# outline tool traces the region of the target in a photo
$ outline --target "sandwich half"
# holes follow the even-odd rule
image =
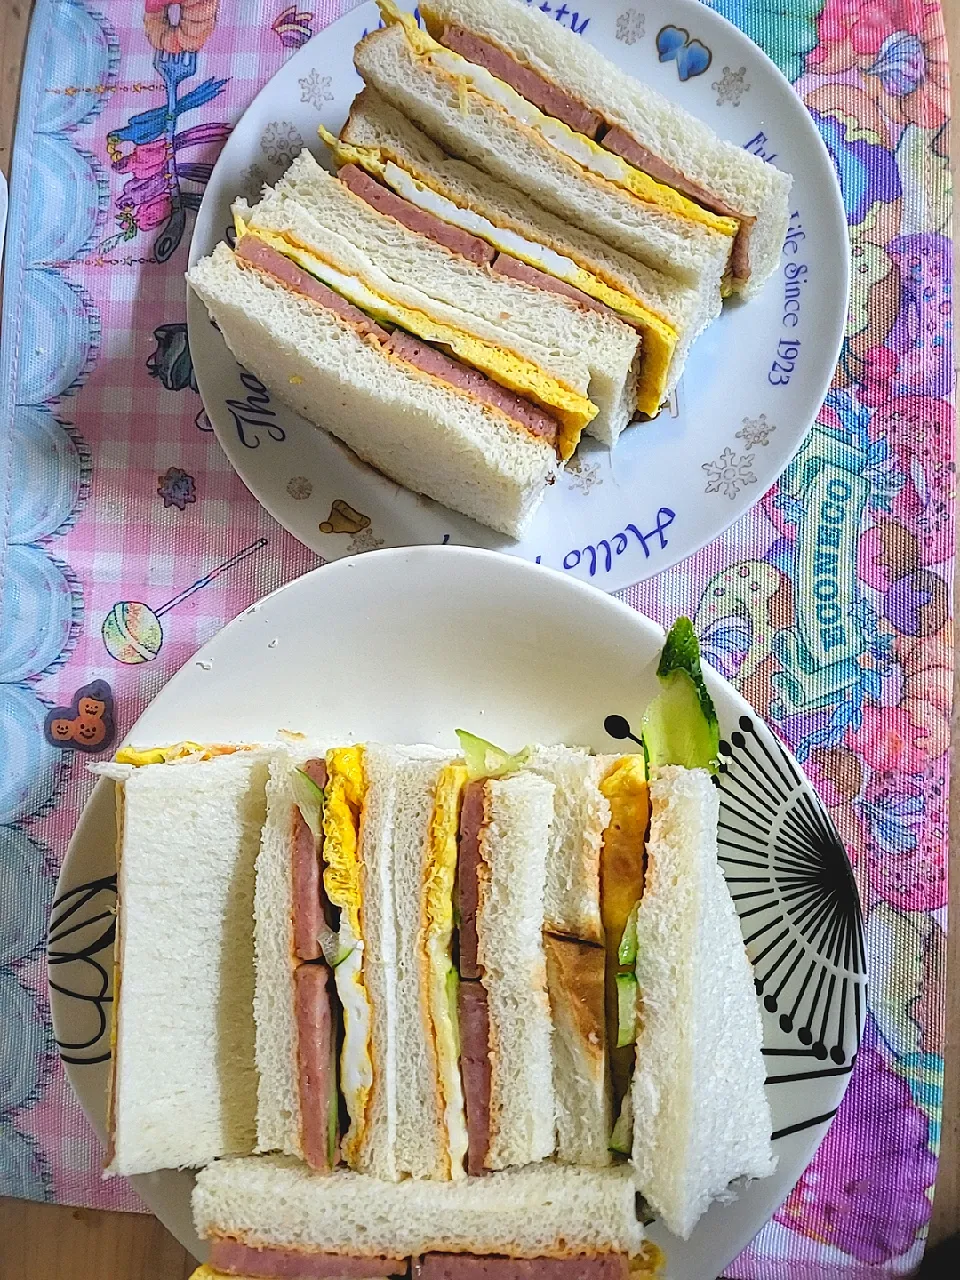
[[[638,900],[626,916],[615,958],[620,1045],[635,1041],[635,1069],[614,1132],[614,1147],[631,1155],[640,1194],[671,1230],[686,1239],[711,1201],[734,1198],[729,1184],[736,1179],[764,1177],[774,1170],[771,1111],[765,1090],[762,1026],[752,974],[737,915],[717,855],[719,797],[711,776],[718,757],[719,731],[715,709],[702,674],[698,642],[689,619],[680,618],[668,634],[657,672],[663,688],[644,713],[643,742],[650,769],[649,794],[630,803],[649,804],[650,826],[636,888]],[[611,843],[610,858],[631,857],[619,832]],[[613,915],[608,918],[608,945],[616,939]],[[626,896],[617,905],[622,920]]]
[[[494,64],[500,75],[487,69],[478,44],[457,42],[466,53],[449,46],[446,20],[435,23],[421,10],[431,30],[420,29],[412,15],[402,13],[388,0],[379,0],[386,26],[369,33],[356,47],[353,60],[362,78],[453,155],[479,166],[494,177],[520,189],[550,211],[646,264],[695,288],[718,288],[728,279],[737,221],[709,210],[654,179],[537,105],[501,76],[506,75],[526,88],[500,59]],[[515,4],[506,13],[538,17],[537,34],[561,32],[561,26]],[[601,60],[605,68],[596,83],[609,87],[611,76],[622,79],[622,72]],[[495,22],[504,5],[490,6],[489,22]],[[478,26],[483,22],[479,4],[470,17]]]
[[[485,265],[571,297],[593,309],[607,308],[640,331],[641,340],[636,410],[649,417],[656,413],[679,378],[690,344],[721,309],[718,289],[689,289],[670,276],[653,270],[541,208],[528,197],[469,164],[451,158],[375,91],[367,87],[355,100],[338,140],[331,140],[338,165],[360,167],[367,175],[368,187],[381,206],[408,225]],[[587,430],[599,434],[599,417]]]
[[[559,154],[575,158],[593,177],[603,177],[652,205],[727,232],[733,223],[726,287],[747,296],[755,294],[777,266],[787,226],[791,176],[716,135],[702,121],[624,73],[573,31],[517,0],[430,0],[419,9],[428,31],[445,50],[438,63],[449,72],[465,74],[472,84]],[[450,60],[451,52],[466,62],[468,70]]]
[[[315,218],[295,202],[278,195],[257,208],[253,225],[245,224],[250,211],[239,204],[235,250],[222,243],[187,274],[234,355],[291,408],[335,435],[386,476],[512,537],[518,538],[598,409],[588,396],[589,371],[578,353],[541,344],[535,337],[507,339],[502,328],[455,305],[438,302],[416,286],[398,284],[340,232],[318,228]],[[513,282],[490,280],[491,289],[510,289],[510,309],[516,289],[535,292]],[[328,174],[326,180],[346,200],[368,208]],[[627,326],[614,322],[618,330],[637,337]]]
[[[592,1170],[549,1164],[455,1182],[407,1180],[392,1184],[345,1171],[323,1178],[295,1162],[270,1156],[217,1162],[200,1174],[192,1198],[197,1231],[210,1245],[209,1272],[213,1275],[332,1278],[407,1275],[410,1262],[421,1279],[514,1280],[534,1275],[550,1280],[624,1280],[632,1276],[652,1275],[659,1258],[637,1219],[634,1182],[627,1167]]]
[[[750,966],[737,917],[717,856],[718,794],[706,770],[667,766],[656,771],[650,784],[652,813],[644,891],[636,915],[636,972],[639,997],[636,1067],[632,1087],[633,1136],[632,1158],[641,1194],[674,1233],[686,1238],[712,1200],[729,1198],[729,1183],[739,1177],[764,1178],[776,1167],[771,1144],[772,1118],[765,1092],[761,1021]]]
[[[271,234],[328,258],[333,245],[375,292],[412,310],[399,318],[410,324],[420,310],[472,335],[472,358],[478,359],[477,338],[482,338],[492,349],[484,372],[504,380],[508,353],[517,353],[561,378],[585,364],[589,379],[587,391],[598,412],[583,424],[610,444],[636,413],[641,334],[611,310],[541,288],[538,279],[525,276],[522,264],[476,262],[470,248],[490,246],[460,230],[452,242],[447,224],[417,210],[359,166],[347,163],[334,178],[304,150],[274,188],[253,210],[237,207],[249,234]],[[541,394],[546,411],[557,408],[536,382],[529,390]],[[564,460],[576,441],[560,441]]]
[[[108,1101],[108,1173],[130,1175],[162,1169],[201,1166],[216,1158],[255,1150],[257,1079],[252,1011],[254,972],[252,915],[256,858],[264,816],[268,753],[258,750],[228,747],[206,748],[193,743],[147,751],[123,748],[113,763],[95,770],[117,782],[118,888],[115,954],[113,1053]]]

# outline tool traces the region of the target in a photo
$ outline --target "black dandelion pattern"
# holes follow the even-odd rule
[[[56,1040],[61,1058],[70,1065],[92,1065],[109,1059],[109,1007],[112,1003],[112,976],[113,950],[116,933],[116,875],[110,875],[67,890],[55,899],[48,942],[48,962],[51,988],[76,1003],[82,1011],[80,1023],[84,1028],[83,1038],[70,1042]]]

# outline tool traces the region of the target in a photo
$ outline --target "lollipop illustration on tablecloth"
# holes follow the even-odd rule
[[[104,644],[111,656],[121,663],[132,665],[153,661],[159,653],[163,642],[163,631],[160,618],[198,591],[266,545],[268,540],[260,538],[234,555],[155,610],[143,603],[134,601],[120,601],[110,609],[102,625],[102,636]]]

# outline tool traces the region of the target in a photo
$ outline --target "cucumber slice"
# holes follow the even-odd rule
[[[635,975],[631,973],[618,973],[616,977],[618,1004],[618,1024],[617,1049],[635,1043],[637,1030],[637,1009],[638,983]]]

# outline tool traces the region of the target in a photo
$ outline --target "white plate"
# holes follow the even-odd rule
[[[340,741],[365,738],[455,746],[454,726],[464,725],[511,747],[530,741],[578,743],[605,752],[618,749],[604,724],[613,715],[637,726],[656,687],[655,670],[664,636],[660,628],[617,600],[559,574],[481,550],[418,548],[351,558],[299,578],[237,618],[195,656],[161,692],[129,734],[139,747],[183,739],[263,741],[285,727]],[[865,982],[859,905],[843,847],[808,782],[732,687],[708,670],[723,737],[721,853],[758,978],[765,977],[764,1035],[779,1162],[776,1174],[745,1189],[734,1204],[713,1207],[686,1244],[654,1225],[650,1232],[666,1251],[672,1280],[714,1280],[785,1198],[814,1152],[843,1094],[859,1041]],[[115,878],[114,808],[111,785],[100,782],[83,814],[60,876],[50,940],[52,1021],[70,1081],[99,1135],[104,1135]],[[189,1174],[161,1173],[132,1179],[145,1201],[193,1253],[203,1253],[189,1222]]]
[[[723,137],[762,153],[795,176],[792,229],[780,270],[752,303],[731,305],[695,346],[673,404],[652,423],[631,428],[613,453],[590,441],[580,447],[578,464],[552,488],[523,541],[512,542],[381,477],[333,440],[272,400],[265,388],[237,365],[195,295],[188,298],[190,346],[206,411],[229,458],[254,495],[290,532],[328,560],[375,547],[448,542],[497,548],[571,573],[609,590],[620,589],[677,563],[725,530],[774,483],[801,444],[832,378],[845,324],[849,274],[847,228],[833,165],[802,102],[768,58],[730,23],[694,0],[667,0],[645,19],[621,0],[584,0],[587,6],[564,17],[616,63],[705,120]],[[371,0],[321,32],[284,65],[250,105],[221,154],[203,200],[191,247],[191,262],[210,252],[230,224],[230,203],[239,193],[256,200],[261,183],[275,180],[304,143],[329,164],[316,132],[319,123],[338,133],[361,83],[351,63],[354,44],[380,17]],[[675,58],[660,62],[657,48],[674,28],[690,35],[682,60],[685,82]]]

